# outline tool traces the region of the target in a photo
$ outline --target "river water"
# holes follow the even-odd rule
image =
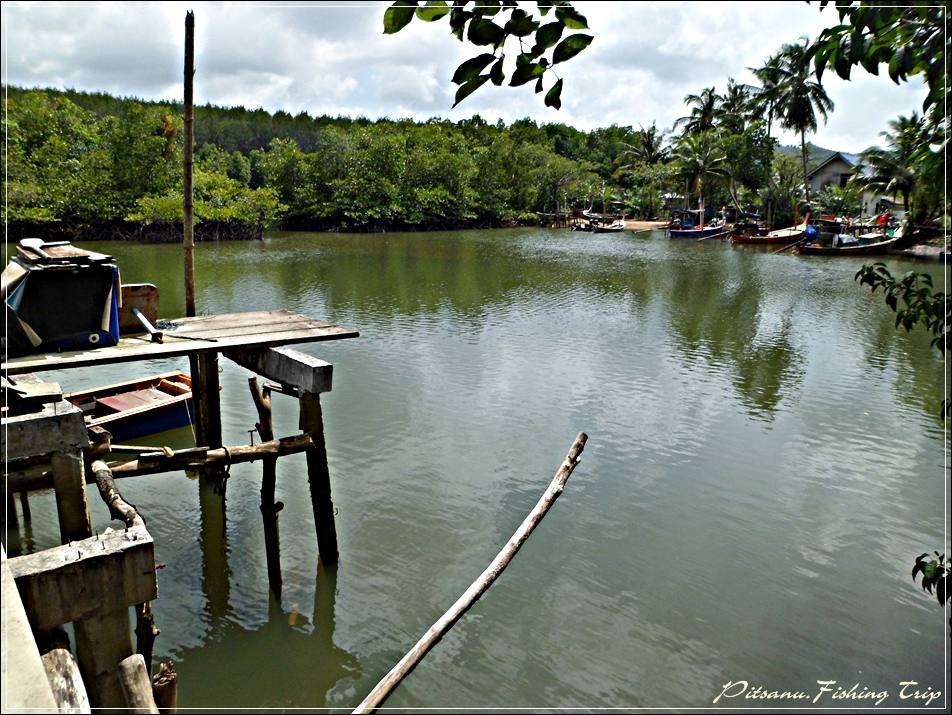
[[[378,235],[276,234],[262,242],[198,246],[198,310],[215,313],[284,308],[360,330],[361,338],[300,347],[334,364],[334,389],[322,399],[341,554],[337,569],[319,568],[303,455],[282,458],[277,466],[284,587],[280,600],[269,598],[258,495],[261,465],[235,465],[228,483],[224,524],[202,512],[197,481],[179,473],[124,480],[119,487],[147,518],[160,562],[156,656],[173,659],[180,673],[180,707],[353,707],[477,576],[536,502],[580,430],[591,438],[564,494],[503,576],[388,700],[388,707],[681,708],[710,706],[729,681],[815,696],[819,679],[889,693],[885,705],[899,707],[902,680],[945,692],[947,625],[940,607],[910,579],[911,562],[921,552],[947,549],[945,435],[940,413],[945,367],[924,331],[898,332],[882,298],[852,280],[862,259],[832,260],[745,250],[717,242],[671,241],[658,234],[595,235],[532,229]],[[96,243],[90,247],[117,256],[124,282],[156,282],[166,318],[184,313],[179,246]],[[255,419],[243,369],[223,360],[221,380],[225,443],[246,443]],[[187,366],[185,359],[45,374],[69,390]],[[56,544],[52,500],[33,497],[33,524],[23,549]],[[296,404],[276,395],[275,433],[296,433]],[[757,701],[738,696],[716,706],[811,705],[808,701]],[[187,429],[158,436],[151,443],[186,446]],[[889,260],[893,272],[940,269]],[[822,706],[866,705],[823,694]],[[109,525],[105,510],[93,503],[97,529]]]

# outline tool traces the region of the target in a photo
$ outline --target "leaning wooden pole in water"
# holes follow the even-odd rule
[[[587,440],[586,433],[580,433],[571,447],[566,458],[543,495],[507,543],[490,564],[443,616],[433,624],[416,644],[390,671],[355,709],[353,713],[371,713],[381,705],[397,685],[407,676],[442,637],[498,578],[564,489],[566,482],[579,462],[579,457]]]
[[[184,123],[185,131],[183,179],[184,191],[183,207],[184,211],[183,230],[186,312],[187,317],[195,317],[196,311],[194,285],[194,246],[193,223],[193,146],[194,142],[193,111],[194,43],[194,14],[190,11],[186,13],[185,26],[184,106]],[[194,374],[195,369],[193,364],[192,369]]]
[[[262,483],[260,493],[260,508],[263,519],[268,577],[270,587],[275,594],[280,596],[282,584],[280,560],[280,545],[278,523],[278,514],[283,507],[283,503],[275,501],[277,456],[267,456],[262,458],[263,466]],[[270,442],[274,439],[272,419],[272,405],[269,386],[259,389],[257,378],[252,376],[248,378],[249,387],[259,418],[256,428],[262,440]]]

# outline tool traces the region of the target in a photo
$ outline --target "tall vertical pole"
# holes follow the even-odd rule
[[[193,318],[196,314],[194,287],[194,265],[193,208],[193,146],[194,142],[193,119],[194,38],[194,14],[190,11],[186,13],[185,26],[184,106],[185,139],[184,154],[184,247],[186,315]]]

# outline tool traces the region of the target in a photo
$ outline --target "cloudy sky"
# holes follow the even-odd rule
[[[476,113],[489,120],[531,117],[539,121],[561,121],[586,129],[613,124],[667,127],[684,112],[683,96],[711,85],[722,91],[728,77],[755,84],[748,67],[756,66],[782,45],[836,23],[836,13],[801,2],[579,2],[574,5],[587,17],[596,41],[581,55],[561,67],[565,83],[561,111],[545,107],[530,85],[518,88],[484,86],[454,110],[451,77],[458,63],[477,52],[450,35],[446,19],[430,24],[415,21],[395,36],[382,35],[382,15],[387,3],[133,3],[3,3],[3,81],[13,85],[66,87],[148,98],[181,98],[184,11],[196,12],[196,102],[332,115],[464,118]],[[823,81],[837,108],[812,141],[825,147],[857,152],[877,142],[888,120],[920,108],[925,92],[920,80],[897,87],[883,74],[873,77],[858,68],[851,83],[827,73]],[[797,141],[794,136],[780,136],[787,144]]]

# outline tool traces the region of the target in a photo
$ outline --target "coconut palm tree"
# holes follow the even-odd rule
[[[733,132],[743,132],[750,115],[750,96],[746,87],[735,82],[734,78],[729,78],[724,95],[719,96],[714,115],[715,124],[720,128]]]
[[[716,93],[714,87],[707,87],[699,95],[691,94],[686,95],[684,99],[685,104],[692,108],[689,115],[678,119],[674,122],[674,127],[683,126],[683,135],[698,134],[714,127],[717,104],[720,98]]]
[[[779,67],[780,77],[779,88],[780,94],[776,109],[781,124],[784,128],[796,131],[800,134],[804,188],[806,199],[810,199],[807,167],[808,155],[805,136],[807,132],[814,132],[818,129],[817,116],[818,112],[825,122],[829,112],[833,110],[834,105],[820,83],[816,81],[812,63],[807,53],[808,38],[801,38],[807,41],[803,44],[787,44],[782,47]]]
[[[902,196],[904,209],[907,213],[911,211],[911,197],[918,184],[920,166],[919,153],[925,130],[925,120],[914,111],[910,117],[902,116],[888,123],[889,130],[879,133],[885,138],[887,148],[871,147],[860,155],[865,168],[857,179],[862,185],[886,193]]]
[[[648,167],[656,165],[666,160],[670,150],[665,144],[665,131],[659,131],[654,122],[648,129],[641,127],[633,135],[633,143],[621,142],[624,148],[621,153],[620,160],[629,162],[619,167],[618,173],[629,172],[640,167]],[[647,185],[648,194],[647,215],[654,216],[654,208],[655,182],[651,180]]]
[[[720,149],[714,132],[709,131],[698,134],[690,134],[683,137],[676,147],[672,156],[681,168],[681,176],[687,180],[689,186],[693,185],[703,203],[705,189],[708,188],[708,178],[712,176],[722,176],[726,174],[724,164],[726,157]]]
[[[761,68],[749,68],[761,84],[762,88],[759,93],[751,97],[750,108],[753,119],[767,116],[767,136],[771,136],[772,122],[776,115],[776,107],[782,91],[781,54],[778,53],[769,57]]]

